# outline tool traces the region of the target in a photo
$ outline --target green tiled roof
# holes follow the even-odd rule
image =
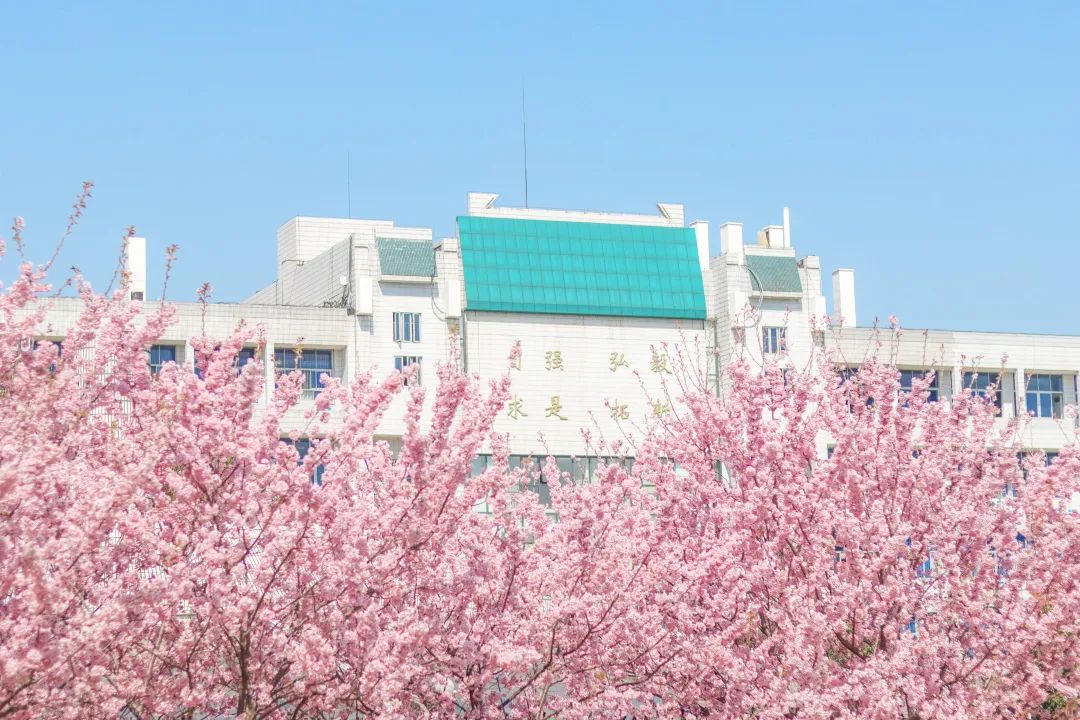
[[[745,257],[747,267],[750,271],[751,284],[753,291],[764,293],[802,293],[802,286],[795,257],[750,255]]]
[[[432,243],[425,241],[385,238],[379,238],[377,242],[381,274],[395,276],[433,277],[435,273],[434,249]]]
[[[707,311],[694,231],[690,228],[462,216],[458,220],[467,307],[471,310],[687,319],[704,319]]]

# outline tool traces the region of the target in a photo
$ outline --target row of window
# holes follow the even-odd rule
[[[280,374],[298,371],[304,376],[302,388],[305,395],[313,397],[318,395],[324,387],[322,375],[334,375],[333,351],[325,349],[309,349],[301,351],[285,348],[275,349],[274,355],[275,371]],[[177,345],[155,345],[150,348],[149,357],[149,365],[152,373],[157,374],[167,362],[177,362]],[[422,356],[394,356],[394,369],[401,372],[413,365],[418,366],[416,377],[407,384],[421,384]],[[255,347],[244,347],[237,355],[234,364],[238,370],[255,358]],[[201,371],[196,367],[196,374],[201,377]]]
[[[323,389],[322,374],[333,375],[333,359],[331,350],[311,349],[300,352],[293,349],[275,349],[275,365],[278,372],[300,371],[304,374],[303,389],[305,395],[316,396]],[[1063,374],[1027,374],[1026,408],[1034,417],[1062,418],[1065,403]],[[994,399],[999,411],[1002,405],[999,373],[981,371],[963,372],[963,387],[971,389],[977,396],[988,397],[992,388],[997,388]],[[394,333],[396,342],[420,342],[420,313],[394,313]],[[149,368],[155,375],[167,362],[177,362],[177,345],[153,345],[149,352]],[[776,355],[786,349],[786,329],[782,327],[763,327],[763,352]],[[398,355],[394,357],[395,370],[402,371],[413,365],[418,366],[417,376],[410,382],[421,384],[422,357],[415,355]],[[900,390],[911,393],[915,382],[927,373],[921,370],[900,370]],[[928,400],[935,403],[940,397],[939,373],[934,373],[928,388]],[[238,354],[234,364],[239,369],[255,357],[255,348],[245,347]],[[846,380],[855,370],[850,369],[841,376]]]
[[[1025,376],[1026,382],[1025,400],[1027,411],[1035,417],[1062,419],[1065,403],[1064,386],[1066,376],[1059,374],[1033,373]],[[962,375],[962,385],[964,389],[971,389],[974,395],[988,399],[993,389],[994,393],[993,401],[1000,411],[1002,404],[1001,373],[982,371],[965,371]],[[928,372],[921,370],[900,370],[900,390],[911,394],[916,380],[923,378]],[[937,402],[940,398],[940,374],[935,372],[927,389],[928,402]],[[842,382],[851,377],[855,369],[849,369],[841,373]]]

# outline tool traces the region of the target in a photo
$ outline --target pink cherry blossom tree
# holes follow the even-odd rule
[[[145,353],[176,315],[167,304],[130,302],[123,293],[98,295],[76,275],[80,315],[61,337],[44,324],[51,296],[46,267],[23,263],[0,303],[0,717],[251,718],[397,717],[570,718],[1065,717],[1077,707],[1080,526],[1067,505],[1080,489],[1080,455],[1070,446],[1049,467],[1037,457],[1017,458],[1023,422],[995,419],[995,404],[966,391],[932,403],[926,379],[902,393],[896,367],[869,358],[854,372],[838,373],[824,352],[804,369],[733,360],[715,389],[690,361],[673,376],[661,404],[671,408],[633,437],[634,468],[603,464],[592,482],[572,483],[549,458],[544,467],[508,470],[509,447],[491,426],[511,394],[508,374],[483,382],[451,362],[439,367],[429,414],[423,413],[428,389],[362,373],[344,386],[331,378],[313,403],[300,403],[300,377],[282,375],[268,399],[259,361],[237,367],[242,347],[262,342],[260,330],[241,327],[226,338],[192,337],[199,373],[172,363],[152,374]],[[405,433],[398,453],[376,438],[380,423],[399,394],[406,394]],[[311,446],[302,460],[283,427],[302,412]],[[493,452],[493,468],[472,477],[471,461],[481,449]],[[552,490],[549,507],[527,488],[542,476]]]
[[[668,670],[670,703],[689,714],[728,717],[1029,717],[1058,710],[1075,712],[1078,693],[1076,619],[1080,600],[1080,524],[1067,505],[1080,489],[1080,457],[1071,445],[1048,468],[1037,458],[1018,463],[1020,420],[1009,424],[996,419],[995,403],[965,390],[948,402],[929,402],[929,375],[909,394],[901,392],[896,367],[870,360],[853,373],[837,374],[825,356],[805,372],[767,364],[761,373],[742,360],[730,365],[724,393],[685,395],[685,411],[653,440],[688,472],[682,477],[666,471],[654,478],[660,507],[657,524],[669,528],[671,564],[681,563],[697,594],[681,608],[680,628],[696,640],[695,652]],[[830,447],[828,459],[819,454],[823,440]]]

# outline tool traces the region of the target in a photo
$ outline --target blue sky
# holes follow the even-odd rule
[[[445,3],[69,3],[6,3],[0,13],[6,41],[0,69],[7,104],[0,120],[0,217],[25,216],[34,257],[41,258],[60,231],[71,199],[84,178],[97,184],[89,214],[62,258],[62,266],[78,265],[101,287],[112,274],[123,228],[133,223],[149,240],[151,295],[158,294],[166,244],[182,246],[169,296],[189,300],[202,280],[214,284],[218,300],[239,300],[274,278],[274,229],[293,215],[346,215],[346,153],[352,153],[352,215],[434,227],[437,236],[452,234],[469,190],[500,192],[505,205],[522,203],[520,91],[524,80],[528,93],[530,203],[535,206],[650,212],[657,201],[684,202],[690,218],[719,222],[741,220],[749,233],[779,219],[788,204],[797,251],[821,256],[824,269],[855,267],[860,322],[896,313],[907,327],[1080,333],[1076,298],[1080,253],[1076,216],[1080,187],[1080,3],[686,3]]]

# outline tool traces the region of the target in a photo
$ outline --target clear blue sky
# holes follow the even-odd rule
[[[500,192],[505,205],[522,202],[520,92],[525,80],[529,107],[530,204],[538,206],[650,212],[656,201],[684,202],[690,219],[719,222],[741,220],[749,232],[780,219],[782,206],[790,205],[796,250],[821,256],[826,274],[836,267],[855,267],[860,320],[896,313],[907,327],[1079,333],[1080,237],[1076,224],[1080,189],[1080,3],[871,3],[607,4],[547,2],[513,3],[202,3],[5,3],[0,18],[6,34],[0,67],[6,107],[0,118],[0,218],[23,215],[38,258],[59,233],[71,198],[85,178],[97,183],[92,207],[61,263],[78,265],[101,287],[111,275],[123,227],[133,223],[149,240],[152,294],[156,296],[166,244],[182,246],[170,296],[189,300],[202,280],[214,284],[218,300],[238,300],[274,278],[274,228],[296,214],[344,216],[346,152],[352,152],[352,215],[434,227],[437,236],[451,234],[470,190]]]

